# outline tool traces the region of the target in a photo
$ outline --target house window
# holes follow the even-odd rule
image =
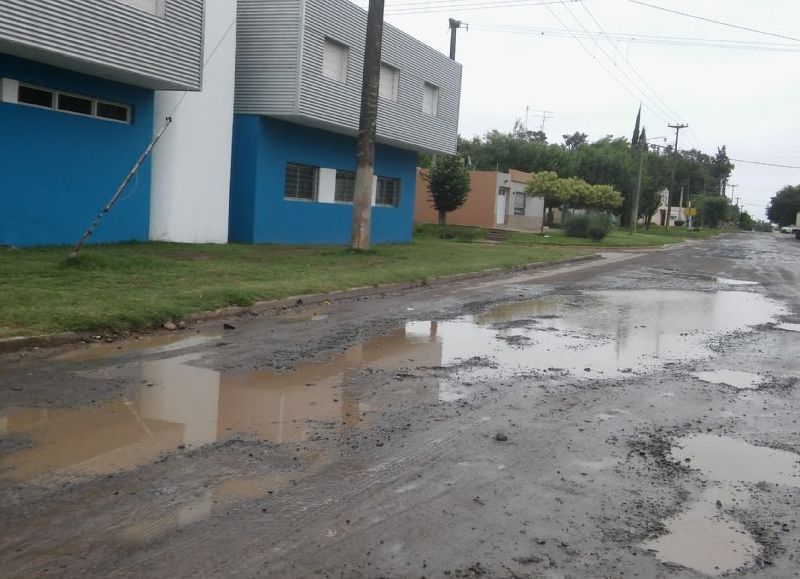
[[[351,172],[336,170],[334,201],[352,203],[354,199],[355,183],[355,173]]]
[[[400,70],[384,63],[381,63],[380,69],[379,96],[384,99],[394,101],[398,100],[399,77]]]
[[[39,88],[20,84],[18,88],[17,103],[49,108],[53,108],[54,98],[54,92],[49,90]]]
[[[317,196],[319,169],[316,167],[292,163],[288,163],[286,167],[285,180],[285,198],[289,199],[293,199],[315,201]]]
[[[423,89],[423,101],[422,105],[423,113],[433,116],[438,116],[439,92],[439,88],[432,84],[425,82]]]
[[[400,179],[382,177],[378,177],[377,182],[376,201],[376,205],[393,206],[397,206],[399,203],[400,189]]]
[[[114,103],[97,100],[95,114],[99,118],[126,123],[130,123],[130,107]]]
[[[516,192],[514,195],[514,215],[525,215],[526,199],[526,193]]]
[[[93,111],[93,103],[92,99],[61,93],[59,93],[57,106],[58,110],[82,115],[91,116]]]
[[[349,48],[345,45],[325,37],[323,53],[323,76],[341,83],[346,83]]]

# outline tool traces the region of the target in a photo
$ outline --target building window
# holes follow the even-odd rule
[[[526,194],[524,193],[516,192],[514,195],[514,215],[525,215],[526,199]]]
[[[349,48],[345,45],[335,41],[329,38],[325,38],[324,42],[323,57],[323,76],[341,83],[346,83],[347,77],[347,72]]]
[[[399,79],[400,73],[399,69],[381,62],[380,70],[379,91],[379,96],[384,99],[394,101],[398,100]]]
[[[355,183],[355,173],[351,172],[336,170],[334,202],[345,202],[352,203],[354,199]]]
[[[423,113],[433,116],[438,116],[439,92],[439,88],[432,84],[425,82],[423,89],[423,103],[422,105]]]
[[[400,179],[382,177],[378,177],[377,182],[376,201],[376,205],[393,206],[397,206],[399,203],[400,189]]]
[[[306,200],[315,201],[317,196],[319,169],[316,167],[292,163],[288,163],[286,167],[285,180],[285,198],[290,199]]]
[[[131,106],[105,101],[86,96],[79,95],[17,83],[16,100],[10,101],[20,104],[50,109],[68,113],[95,117],[101,119],[129,124],[131,120]]]
[[[18,89],[17,102],[23,104],[49,108],[53,108],[54,98],[54,92],[49,90],[39,88],[20,84]]]
[[[91,116],[93,111],[93,103],[92,99],[61,93],[59,93],[57,106],[58,110],[82,115]]]

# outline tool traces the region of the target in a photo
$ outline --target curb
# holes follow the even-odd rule
[[[180,318],[186,322],[198,322],[230,317],[238,317],[248,314],[260,314],[301,304],[306,305],[372,296],[404,291],[425,287],[433,287],[473,279],[478,279],[523,271],[536,271],[565,265],[601,260],[602,256],[598,254],[520,265],[507,268],[493,268],[476,272],[461,273],[410,282],[402,282],[359,287],[325,293],[298,295],[280,299],[257,302],[249,306],[233,306],[210,311],[192,313]],[[0,354],[11,353],[25,349],[60,346],[83,340],[90,340],[96,332],[83,333],[68,331],[51,334],[28,336],[17,336],[0,339]]]

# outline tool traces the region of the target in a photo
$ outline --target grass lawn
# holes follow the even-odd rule
[[[551,229],[547,238],[537,234],[513,232],[507,242],[513,244],[534,244],[562,246],[623,247],[638,247],[657,246],[689,240],[700,240],[709,238],[724,231],[719,229],[702,229],[698,231],[690,231],[684,228],[666,228],[659,226],[651,226],[649,232],[642,229],[638,230],[636,235],[631,235],[628,229],[615,229],[599,242],[584,238],[567,237],[561,229]]]
[[[413,243],[405,245],[382,245],[367,253],[355,253],[343,248],[241,245],[194,245],[163,243],[132,243],[86,247],[76,260],[67,261],[68,248],[0,249],[0,337],[70,330],[123,330],[153,326],[192,312],[211,310],[230,305],[250,305],[256,301],[377,284],[420,280],[443,275],[567,258],[586,253],[582,248],[536,246],[517,244],[492,245],[438,239],[435,235],[419,232]]]

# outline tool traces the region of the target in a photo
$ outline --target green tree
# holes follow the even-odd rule
[[[727,197],[716,195],[708,195],[696,199],[695,202],[702,223],[707,226],[716,227],[732,218],[733,210]]]
[[[795,223],[797,213],[800,212],[800,185],[794,186],[787,186],[782,189],[772,197],[766,213],[768,218],[771,222],[776,223],[780,226],[790,225]]]
[[[446,223],[446,214],[463,206],[467,199],[470,189],[470,175],[463,158],[457,155],[451,156],[441,156],[437,157],[426,178],[428,182],[428,189],[433,206],[438,211],[439,223],[443,228],[443,234]]]
[[[565,203],[567,194],[566,188],[562,179],[558,177],[557,173],[550,171],[543,171],[533,175],[526,188],[527,195],[543,197],[543,224],[550,221],[547,216],[548,211],[552,211],[553,208],[558,207]]]
[[[586,144],[587,140],[587,134],[576,131],[576,132],[571,135],[567,134],[561,135],[564,141],[564,145],[567,149],[571,150],[575,150],[580,146]]]
[[[749,230],[753,229],[755,225],[755,221],[749,213],[745,210],[740,210],[737,216],[736,224],[739,229],[745,230]]]

